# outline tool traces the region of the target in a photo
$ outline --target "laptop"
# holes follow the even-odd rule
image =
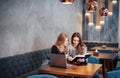
[[[66,56],[61,54],[50,54],[50,65],[56,67],[64,68],[68,68],[72,66],[73,65],[68,64],[67,61]]]

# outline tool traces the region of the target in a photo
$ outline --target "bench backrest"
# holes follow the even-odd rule
[[[114,47],[118,48],[118,43],[116,42],[114,43],[110,42],[106,42],[94,41],[83,41],[86,45],[89,51],[90,49],[91,48],[96,46],[100,46],[105,45],[109,47]]]
[[[41,50],[27,53],[23,54],[17,55],[6,57],[0,59],[0,78],[15,78],[21,75],[36,69],[41,67],[41,64],[47,59],[49,59],[50,55],[49,57],[50,49],[43,49],[45,50]]]

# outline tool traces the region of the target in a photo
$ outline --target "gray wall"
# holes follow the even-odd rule
[[[118,25],[119,23],[118,32],[118,37],[119,47],[120,49],[120,20],[117,21],[119,21]],[[118,18],[120,18],[120,5],[119,7],[119,14]],[[120,50],[118,54],[120,57]],[[118,65],[120,65],[120,62],[118,62]],[[120,0],[119,3],[120,4]]]
[[[113,8],[115,14],[111,17],[106,17],[105,19],[106,23],[104,26],[101,31],[96,31],[94,25],[93,27],[89,27],[87,24],[88,19],[84,19],[84,16],[83,16],[85,9],[85,4],[84,6],[85,0],[75,0],[73,4],[71,5],[67,5],[61,4],[59,0],[0,0],[0,58],[13,55],[25,53],[37,50],[48,48],[52,46],[56,40],[57,36],[62,32],[63,32],[67,33],[69,37],[75,32],[80,32],[83,37],[85,40],[98,41],[120,42],[120,36],[118,40],[118,34],[120,35],[120,27],[118,29],[118,25],[120,26],[120,24],[118,24],[118,17],[117,16],[120,10],[118,10],[118,2]],[[107,1],[109,0],[105,0]]]
[[[67,33],[69,37],[71,36],[73,32],[77,31],[81,33],[82,35],[82,0],[75,0],[75,2],[71,5],[65,5],[61,4],[59,0],[0,0],[0,58],[3,57],[30,52],[36,50],[38,50],[50,47],[53,45],[59,33],[63,32]]]

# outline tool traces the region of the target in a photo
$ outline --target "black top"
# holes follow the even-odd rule
[[[65,53],[61,52],[60,51],[54,44],[51,49],[51,53],[56,54],[63,54]]]

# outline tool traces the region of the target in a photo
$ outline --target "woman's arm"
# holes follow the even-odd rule
[[[68,48],[67,53],[67,57],[68,61],[72,61],[74,56],[76,55],[75,50],[75,48],[71,45],[69,45]]]
[[[72,57],[67,54],[66,55],[66,59],[67,57],[68,61],[72,61],[74,59]]]

